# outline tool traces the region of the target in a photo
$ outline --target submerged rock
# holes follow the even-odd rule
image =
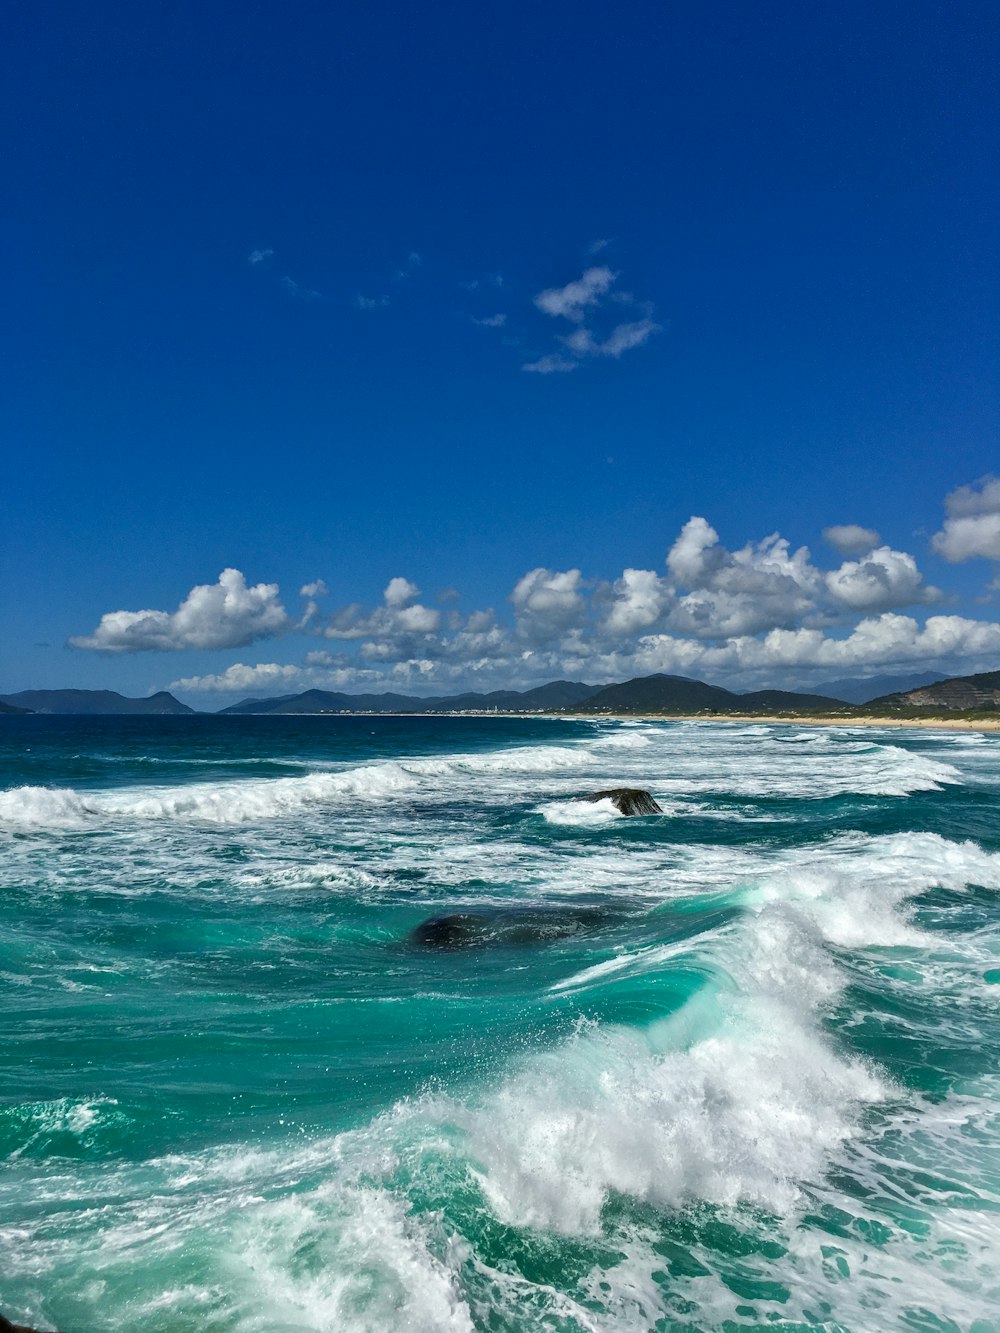
[[[472,935],[475,918],[468,914],[448,914],[431,918],[419,924],[411,934],[412,942],[426,947],[446,949],[461,948],[469,943]]]
[[[410,943],[426,948],[453,950],[546,942],[574,935],[589,928],[596,928],[606,920],[607,914],[599,908],[580,908],[569,911],[543,907],[499,909],[479,912],[454,913],[432,917],[419,924],[411,933]]]
[[[610,799],[619,811],[626,816],[658,814],[662,813],[662,809],[650,793],[643,789],[623,788],[601,790],[579,799],[594,802],[604,799]]]

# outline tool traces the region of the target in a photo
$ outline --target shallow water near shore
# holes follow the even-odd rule
[[[1000,736],[963,732],[519,718],[14,718],[0,722],[0,1309],[13,1319],[75,1331],[542,1330],[564,1333],[658,1329],[991,1330],[1000,1328],[1000,1022]],[[636,819],[574,797],[619,784],[649,788],[664,814]],[[465,922],[456,938],[436,941],[419,926],[443,915]]]

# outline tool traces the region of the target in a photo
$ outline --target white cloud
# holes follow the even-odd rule
[[[858,561],[846,561],[836,570],[826,574],[826,582],[831,594],[838,603],[854,611],[863,612],[882,610],[934,600],[939,595],[936,589],[926,587],[913,557],[907,553],[896,551],[887,546],[880,546]]]
[[[719,535],[703,517],[692,516],[684,526],[669,552],[667,558],[667,568],[680,585],[690,587],[698,587],[725,563],[727,553],[719,546]]]
[[[484,317],[470,316],[472,323],[480,327],[493,328],[503,327],[507,321],[507,315],[504,313],[497,313],[493,315]]]
[[[717,646],[666,636],[649,636],[639,642],[631,660],[644,673],[660,670],[720,672],[760,671],[778,668],[822,668],[858,669],[864,667],[902,665],[917,661],[934,662],[1000,654],[1000,624],[970,620],[956,616],[932,616],[922,628],[914,618],[887,612],[879,617],[862,620],[847,637],[834,637],[817,628],[774,629],[762,637],[739,636]]]
[[[390,304],[390,300],[387,295],[383,295],[376,297],[369,297],[359,293],[355,299],[355,304],[358,309],[367,311],[384,308]]]
[[[579,279],[561,288],[545,289],[534,298],[535,306],[548,315],[565,319],[578,326],[572,332],[558,337],[559,349],[523,363],[522,370],[544,374],[571,371],[586,359],[609,357],[617,360],[627,351],[644,345],[661,327],[653,318],[653,306],[649,303],[636,301],[632,294],[614,288],[618,275],[606,266],[596,266],[587,269]],[[610,306],[638,307],[643,317],[616,323],[610,316]],[[586,322],[591,315],[598,325],[596,329]]]
[[[818,628],[775,629],[762,636],[738,636],[719,642],[661,633],[645,635],[609,649],[572,631],[560,645],[528,647],[495,630],[492,650],[478,655],[469,644],[460,655],[413,656],[396,660],[383,655],[352,663],[340,656],[311,652],[303,666],[236,664],[220,674],[188,677],[172,682],[168,688],[185,692],[282,693],[314,688],[352,691],[412,689],[419,693],[454,692],[464,689],[525,688],[560,676],[598,683],[661,672],[708,677],[743,689],[765,684],[810,683],[818,673],[850,673],[920,666],[954,672],[986,668],[1000,660],[1000,624],[952,616],[931,616],[923,627],[913,617],[886,613],[860,621],[847,636],[835,637]]]
[[[669,584],[653,571],[627,568],[621,577],[606,589],[606,594],[610,594],[610,604],[601,624],[602,632],[612,636],[627,637],[648,629],[659,620],[673,599]]]
[[[580,278],[567,284],[563,287],[543,290],[533,299],[536,307],[550,316],[565,318],[576,323],[582,323],[586,309],[597,304],[602,296],[612,287],[617,275],[607,266],[596,266],[587,269]]]
[[[609,356],[617,359],[626,351],[644,344],[652,334],[660,330],[660,326],[651,317],[636,321],[622,323],[614,327],[605,339],[599,341],[588,328],[581,328],[562,340],[568,349],[578,356]]]
[[[319,578],[302,585],[305,614],[292,622],[281,605],[276,584],[248,587],[241,573],[228,569],[216,584],[195,588],[176,611],[111,612],[90,636],[71,641],[78,646],[111,652],[236,647],[279,633],[303,632],[345,644],[343,651],[312,651],[301,666],[274,663],[238,665],[210,676],[185,678],[178,689],[277,693],[314,686],[332,689],[404,688],[447,692],[468,688],[527,687],[558,676],[599,682],[667,670],[744,686],[807,684],[832,672],[863,672],[918,664],[953,674],[1000,665],[1000,624],[935,614],[922,623],[902,608],[925,605],[941,595],[925,585],[913,555],[881,544],[830,569],[815,565],[806,546],[793,547],[778,532],[730,551],[705,517],[689,518],[667,551],[665,571],[628,567],[614,580],[586,579],[580,569],[533,568],[516,581],[509,598],[513,614],[508,624],[498,623],[493,611],[423,605],[419,585],[401,575],[390,580],[374,609],[354,603],[322,616],[315,600],[327,591]],[[958,505],[991,503],[986,486]]]
[[[107,612],[91,635],[70,638],[73,647],[108,652],[165,651],[243,647],[257,640],[280,634],[292,628],[292,623],[280,601],[278,585],[262,583],[248,588],[244,575],[236,569],[225,569],[216,584],[195,586],[174,613],[157,610]]]
[[[313,688],[354,691],[386,688],[384,672],[375,669],[352,666],[336,666],[331,659],[323,662],[321,654],[307,654],[305,665],[266,663],[252,665],[240,663],[228,667],[224,672],[180,678],[169,685],[168,689],[184,692],[234,693],[270,696],[277,694],[290,694]]]
[[[561,373],[575,371],[579,366],[580,362],[570,358],[561,353],[549,353],[532,362],[523,364],[522,370],[542,374]]]
[[[391,579],[384,592],[383,597],[387,606],[393,608],[399,608],[416,599],[420,594],[419,587],[405,578],[397,576]]]
[[[397,576],[390,580],[383,593],[383,605],[367,613],[358,602],[337,610],[318,630],[329,639],[369,641],[362,644],[361,651],[365,656],[398,657],[413,651],[424,636],[435,634],[441,628],[441,611],[415,603],[421,589],[407,578]]]
[[[670,616],[670,626],[683,633],[711,639],[756,633],[778,626],[789,626],[816,609],[822,576],[810,563],[808,548],[802,547],[791,554],[789,543],[776,534],[731,553],[720,545],[718,535],[705,519],[695,515],[685,526],[667,556],[667,566],[678,587],[690,590],[679,598]]]
[[[274,253],[273,249],[267,248],[262,249],[256,249],[251,252],[248,257],[248,263],[252,266],[256,266],[261,264],[272,258]]]
[[[946,497],[945,504],[948,514],[956,517],[960,517],[1000,512],[1000,477],[988,475],[980,479],[977,483],[960,487]]]
[[[827,527],[823,531],[823,539],[844,556],[861,555],[871,551],[880,544],[880,535],[876,530],[863,527],[856,524],[845,524]]]
[[[983,477],[975,486],[962,486],[947,496],[945,503],[948,516],[941,529],[932,539],[932,548],[951,563],[960,563],[977,557],[1000,561],[1000,477]]]
[[[540,567],[524,575],[517,583],[509,598],[514,606],[518,632],[531,641],[545,642],[561,635],[583,623],[586,608],[582,590],[582,575],[579,569],[559,572]]]

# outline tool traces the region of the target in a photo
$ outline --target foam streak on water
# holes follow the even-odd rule
[[[996,1103],[1000,741],[988,736],[785,727],[492,719],[52,719],[3,718],[0,752],[0,1311],[40,1325],[91,1330],[446,1330],[849,1329],[990,1330],[1000,1304],[1000,1121]],[[578,796],[619,784],[649,787],[665,813],[635,820]],[[444,949],[411,932],[441,916],[456,923]]]

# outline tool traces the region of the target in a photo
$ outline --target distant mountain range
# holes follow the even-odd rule
[[[887,695],[908,691],[948,679],[942,673],[923,672],[904,675],[879,675],[864,679],[844,679],[821,682],[818,688],[825,694],[852,704],[864,704]]]
[[[527,691],[496,691],[489,693],[468,693],[452,696],[417,697],[391,693],[357,695],[313,689],[300,694],[267,699],[248,699],[220,710],[222,715],[335,713],[346,712],[426,713],[464,711],[535,711],[560,709],[577,705],[604,688],[571,681],[555,681]]]
[[[889,707],[929,708],[956,710],[983,710],[1000,709],[1000,670],[961,677],[940,679],[938,682],[902,692],[892,693],[874,700],[873,704]]]
[[[114,691],[100,690],[29,690],[0,697],[0,706],[7,705],[15,711],[63,715],[192,715],[197,711],[182,703],[167,692],[161,691],[147,698],[135,699],[126,697]]]
[[[382,713],[545,712],[567,710],[577,713],[660,712],[665,713],[762,713],[843,711],[846,707],[883,708],[929,708],[955,710],[1000,708],[1000,671],[950,679],[934,673],[829,682],[821,694],[772,689],[741,693],[691,678],[661,673],[603,686],[559,680],[526,691],[500,690],[487,693],[470,692],[449,696],[420,697],[394,693],[352,694],[315,689],[276,698],[249,698],[220,710],[220,716]],[[107,690],[29,690],[0,697],[0,714],[31,712],[62,715],[193,715],[197,711],[163,691],[138,700]]]
[[[843,702],[833,697],[776,690],[758,691],[743,695],[693,679],[667,675],[656,675],[609,686],[594,686],[580,682],[558,681],[527,691],[501,691],[423,698],[389,693],[358,695],[316,690],[275,699],[249,699],[220,711],[228,715],[267,715],[352,712],[423,713],[477,711],[519,712],[570,709],[576,712],[609,711],[743,711],[818,710],[842,708]]]
[[[682,713],[708,711],[741,713],[746,712],[825,711],[842,709],[845,705],[840,700],[827,696],[776,690],[764,690],[741,694],[691,678],[664,674],[658,674],[612,685],[599,690],[574,708],[574,712],[677,712]]]

